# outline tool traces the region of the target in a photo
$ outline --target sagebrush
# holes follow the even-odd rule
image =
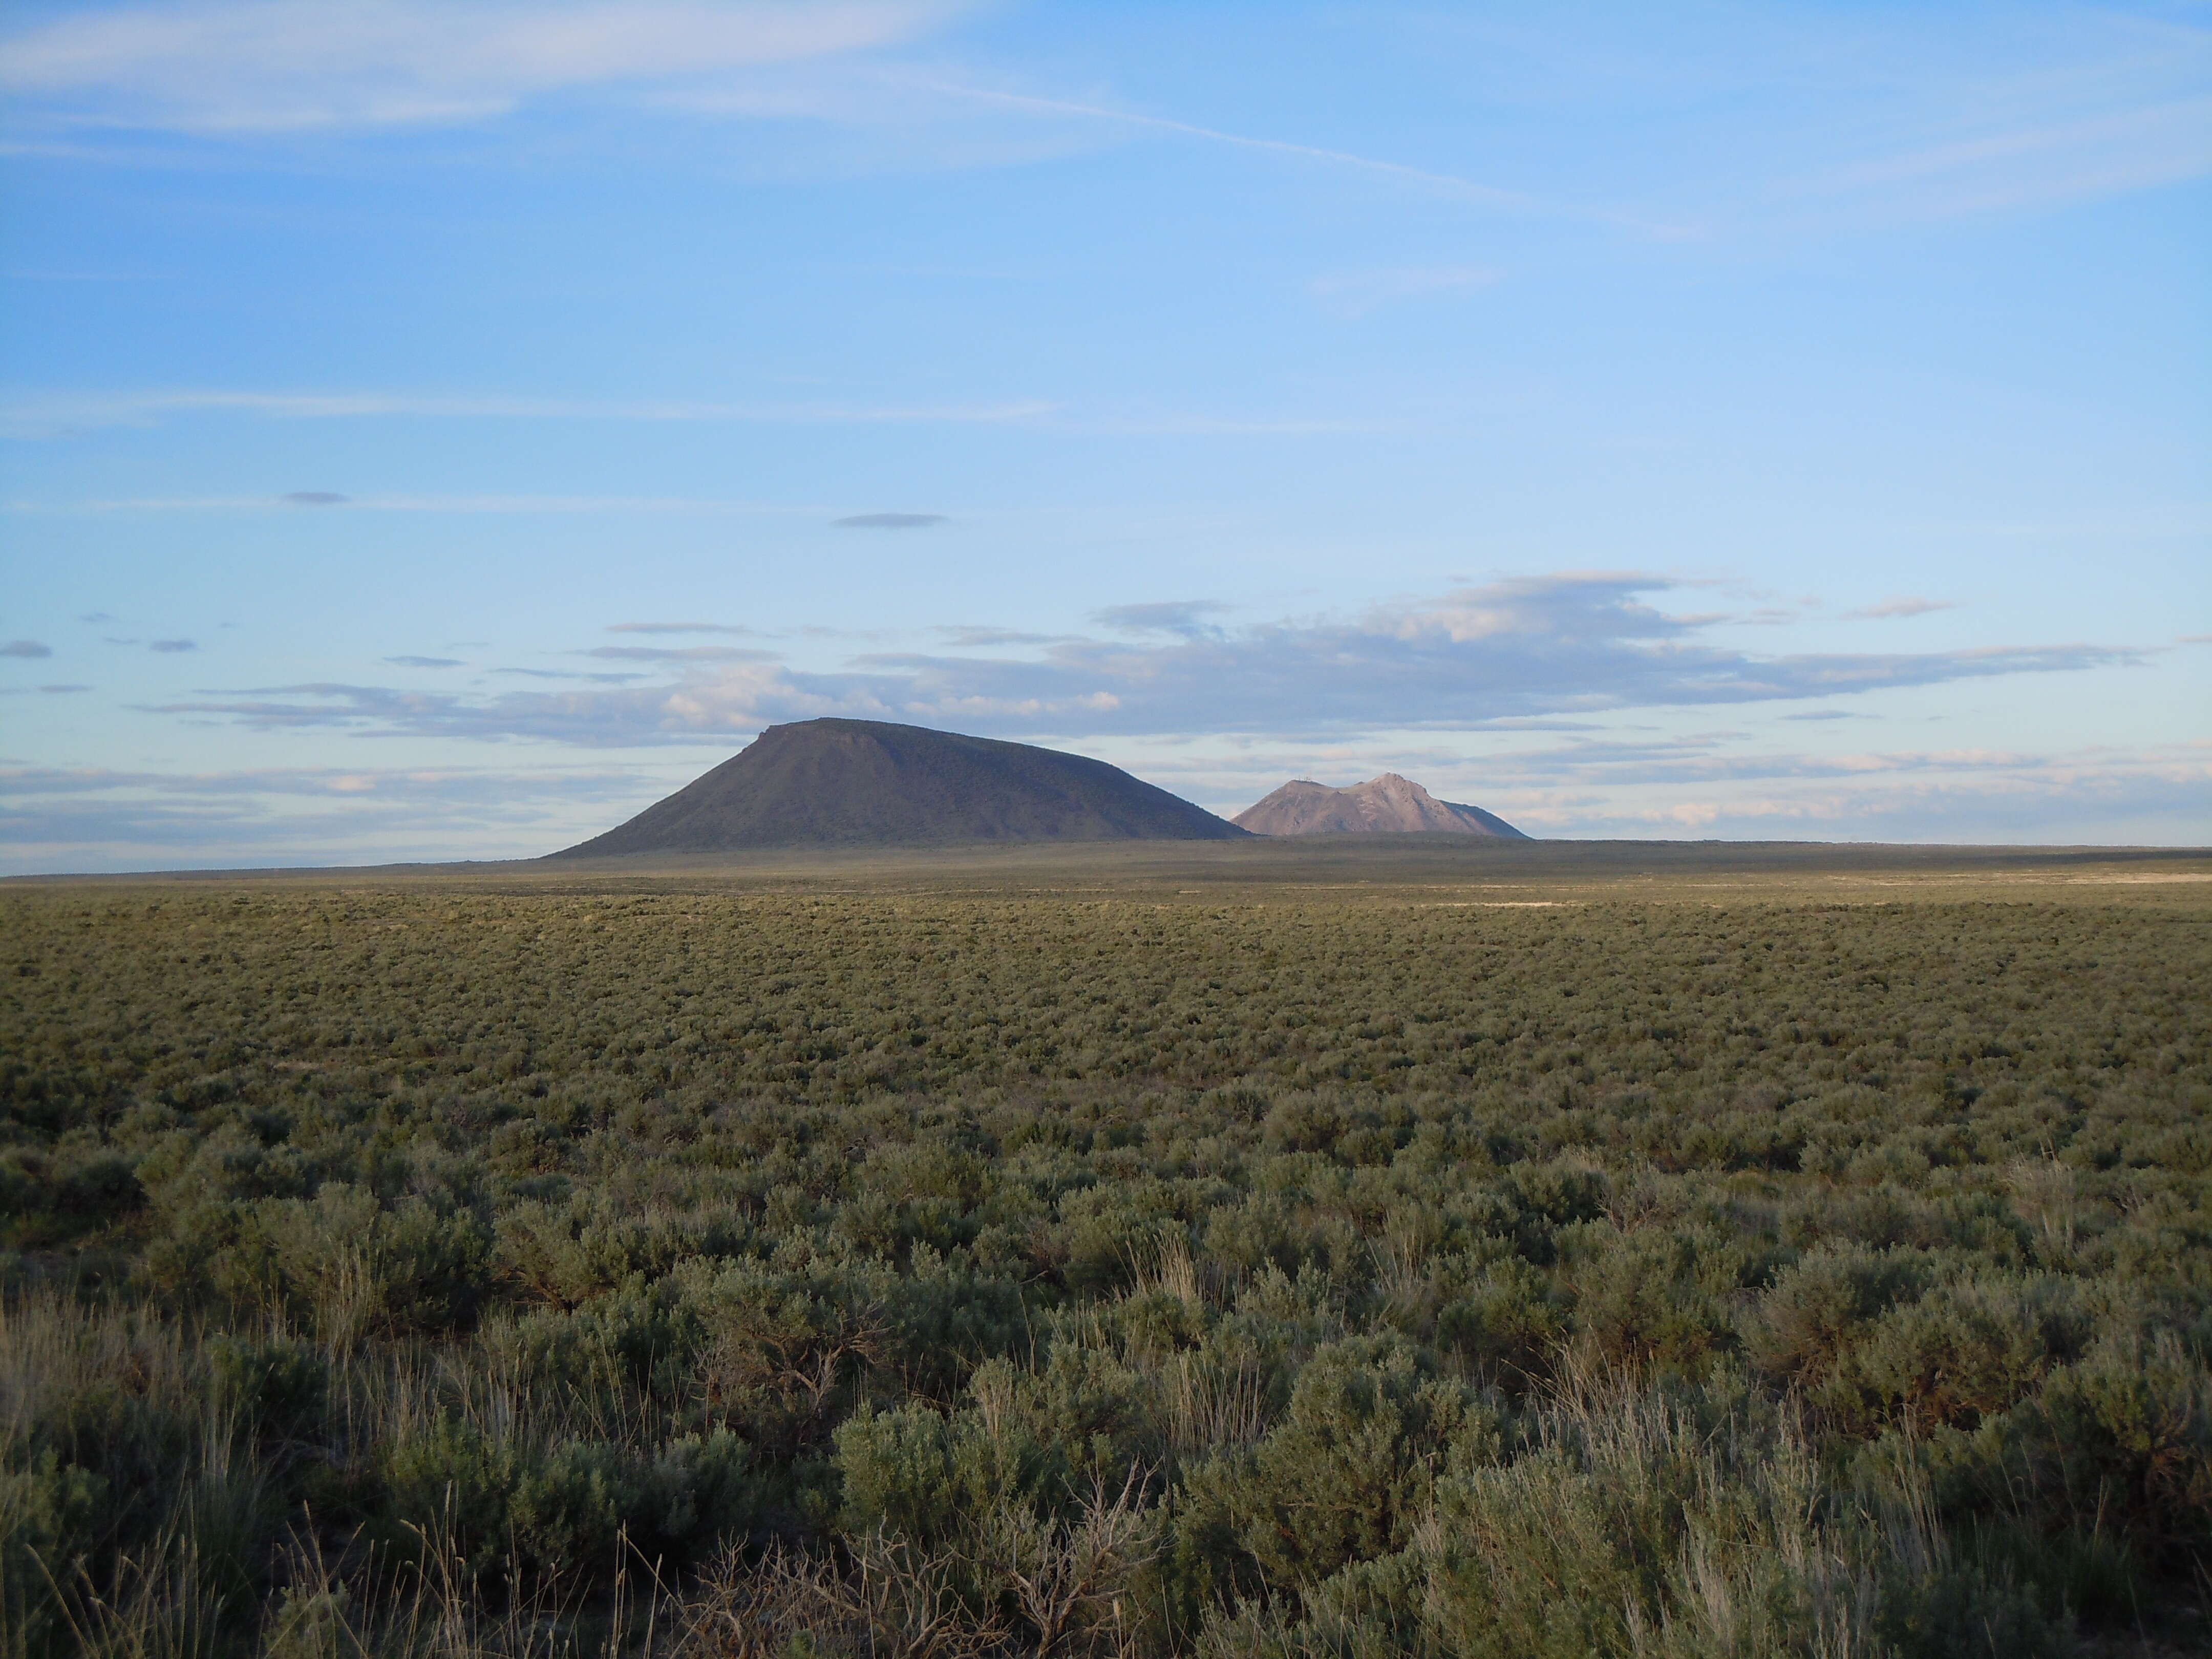
[[[2211,917],[2186,905],[1601,903],[1538,910],[1302,898],[1240,904],[1044,896],[744,892],[677,880],[608,890],[490,884],[52,886],[0,896],[0,1209],[10,1255],[0,1346],[0,1644],[8,1654],[708,1654],[1956,1655],[2191,1650],[2200,1642],[2212,1545]]]

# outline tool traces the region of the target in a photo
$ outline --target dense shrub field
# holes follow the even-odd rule
[[[1323,1655],[2018,1655],[2199,1650],[2212,1569],[2212,917],[2203,907],[2035,903],[1443,905],[1276,895],[1270,902],[420,883],[344,889],[270,884],[24,886],[0,895],[0,1659],[52,1654]]]

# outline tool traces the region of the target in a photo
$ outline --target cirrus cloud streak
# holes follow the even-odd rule
[[[434,4],[417,0],[235,0],[231,3],[93,8],[13,33],[0,44],[0,84],[20,102],[49,107],[78,123],[222,132],[437,124],[500,115],[537,96],[595,85],[677,78],[836,56],[908,41],[957,12],[942,0],[816,0],[816,3],[702,3],[700,0],[562,0],[535,4]]]

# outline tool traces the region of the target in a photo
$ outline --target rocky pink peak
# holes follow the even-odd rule
[[[1339,789],[1307,779],[1286,783],[1231,821],[1252,833],[1269,836],[1435,833],[1522,838],[1522,832],[1479,807],[1439,800],[1418,783],[1393,773],[1386,773],[1361,784]]]

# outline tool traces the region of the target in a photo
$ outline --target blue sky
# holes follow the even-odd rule
[[[1351,6],[176,0],[165,5],[15,4],[0,33],[0,869],[25,871],[511,856],[560,847],[627,817],[779,721],[834,713],[896,720],[1080,749],[1229,812],[1295,775],[1346,784],[1392,769],[1549,836],[2205,843],[2212,821],[2212,6]]]

